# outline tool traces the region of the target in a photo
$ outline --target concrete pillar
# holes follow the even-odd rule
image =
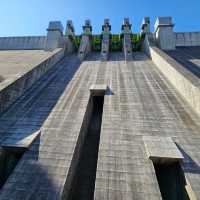
[[[85,19],[85,25],[81,28],[83,28],[83,34],[86,35],[90,35],[91,37],[92,33],[92,29],[91,22],[88,18],[86,21]]]
[[[75,40],[75,31],[72,20],[68,20],[67,23],[66,27],[66,31],[65,46],[65,53],[68,54],[66,53],[70,53],[74,52],[76,47],[74,42]]]
[[[66,29],[66,34],[69,36],[75,36],[75,31],[74,26],[72,20],[68,20],[67,22]]]
[[[104,19],[104,26],[103,24],[102,29],[103,33],[105,33],[110,34],[111,28],[110,22],[109,19]]]
[[[129,18],[124,18],[123,24],[121,28],[122,29],[122,33],[125,34],[131,34],[132,33],[131,30],[132,25],[129,23]]]
[[[141,33],[142,35],[148,33],[150,33],[150,18],[148,17],[144,17],[141,25]]]
[[[81,40],[81,42],[78,53],[78,57],[80,58],[81,62],[85,57],[91,50],[92,46],[91,47],[92,32],[92,28],[90,20],[85,20],[85,25],[83,27],[83,32]]]
[[[174,50],[175,48],[175,33],[173,31],[174,24],[172,22],[172,18],[170,17],[158,17],[155,24],[155,38],[157,46],[164,50]]]
[[[104,21],[104,25],[102,27],[102,43],[101,52],[102,58],[103,60],[107,60],[108,58],[109,51],[110,37],[111,26],[109,22],[109,19],[105,19]]]
[[[123,22],[122,28],[120,29],[122,29],[123,43],[123,48],[125,59],[126,61],[131,60],[132,60],[132,45],[131,36],[132,32],[131,29],[132,25],[129,23],[129,19],[127,18],[125,18]]]
[[[63,39],[63,27],[60,21],[53,21],[49,23],[49,26],[47,30],[48,31],[47,36],[46,50],[53,50],[57,48],[62,47]]]

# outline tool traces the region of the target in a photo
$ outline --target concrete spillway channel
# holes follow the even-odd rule
[[[78,199],[87,200],[91,200],[93,199],[95,184],[96,171],[98,155],[98,151],[100,134],[101,126],[102,116],[104,97],[92,97],[90,100],[91,107],[93,103],[93,109],[92,107],[91,115],[86,132],[83,146],[82,146],[80,154],[81,154],[79,163],[77,168],[76,175],[76,183],[74,186],[72,194],[70,199],[75,200],[80,200]]]
[[[175,163],[165,164],[154,164],[154,166],[158,182],[162,196],[164,200],[190,200],[190,199],[185,188],[186,183],[184,175],[184,173],[181,168],[180,164],[177,162],[173,162]]]
[[[71,172],[68,176],[67,181],[71,188],[67,195],[62,199],[73,200],[80,200],[78,199],[87,200],[93,200],[94,194],[96,176],[96,172],[98,156],[99,144],[101,128],[102,116],[103,113],[104,95],[107,87],[104,85],[93,85],[90,90],[91,94],[87,107],[82,126],[76,146],[75,152],[70,166]]]

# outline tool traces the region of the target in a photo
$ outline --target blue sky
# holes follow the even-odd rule
[[[138,33],[143,16],[150,16],[152,29],[153,29],[153,25],[157,16],[172,16],[175,24],[175,31],[200,31],[200,0],[122,0],[51,0],[1,0],[0,7],[0,36],[10,36],[33,35],[45,35],[48,22],[52,20],[61,20],[65,28],[66,19],[72,19],[75,25],[76,33],[81,33],[83,23],[86,18],[90,18],[92,22],[94,33],[97,33],[101,31],[101,27],[104,18],[110,18],[112,26],[112,32],[115,33],[120,32],[121,24],[124,17],[129,17],[133,25],[133,31]]]

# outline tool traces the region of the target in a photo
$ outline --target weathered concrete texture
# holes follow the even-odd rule
[[[1,79],[0,86],[0,113],[9,107],[19,96],[23,94],[24,91],[31,87],[33,83],[34,83],[45,73],[57,62],[64,56],[64,51],[61,49],[57,49],[52,52],[46,52],[41,50],[37,50],[5,51],[0,51],[0,75]]]
[[[200,142],[199,129],[199,118],[196,118],[194,113],[190,110],[185,102],[180,99],[176,92],[152,63],[142,54],[135,55],[135,61],[124,65],[124,61],[118,61],[121,55],[117,54],[105,69],[105,79],[97,82],[108,84],[112,90],[113,95],[105,96],[103,118],[99,152],[98,166],[96,180],[95,199],[103,200],[104,199],[122,199],[126,200],[139,199],[161,199],[152,164],[148,159],[144,148],[144,144],[142,140],[142,136],[168,136],[173,137],[180,147],[185,143],[186,147],[188,145],[187,153],[193,155],[198,167],[200,162],[199,149]],[[200,181],[200,173],[193,174],[191,168],[190,172],[191,184],[198,197],[200,196],[200,188],[198,184]],[[191,141],[196,141],[195,152],[191,149],[195,148],[187,143],[188,137],[194,139]],[[189,166],[192,168],[192,161]],[[183,162],[187,163],[187,159]]]
[[[179,33],[175,33],[176,43],[176,45],[177,47],[182,46],[200,46],[200,32],[177,32]]]
[[[41,50],[15,50],[9,51],[11,50],[5,51],[7,50],[3,51],[0,51],[0,74],[3,79],[4,80],[13,79],[16,77],[21,76],[26,73],[40,63],[44,61],[56,53],[59,50],[57,50],[53,52],[48,52]]]
[[[191,72],[199,78],[200,78],[200,47],[178,47],[180,48],[176,48],[176,50],[172,51],[167,51],[165,52],[177,61],[184,67],[189,71]]]
[[[0,192],[0,199],[4,200],[13,199],[17,200],[26,199],[61,199],[62,194],[68,187],[67,183],[72,182],[76,160],[81,154],[75,150],[79,137],[84,141],[83,134],[79,136],[90,96],[90,85],[95,84],[104,84],[109,86],[104,101],[103,116],[101,130],[94,199],[99,200],[110,199],[123,200],[136,199],[140,200],[161,199],[161,197],[152,163],[148,158],[142,136],[161,136],[172,137],[179,147],[184,157],[184,165],[191,185],[198,198],[200,194],[200,174],[198,170],[200,163],[200,152],[199,119],[181,98],[147,56],[142,53],[136,53],[133,61],[126,63],[123,59],[123,53],[112,53],[109,62],[99,62],[100,54],[93,54],[85,61],[81,65],[79,61],[74,55],[67,57],[53,68],[28,91],[5,113],[0,117],[0,142],[9,135],[15,133],[30,134],[41,129],[41,134],[30,148],[24,155]]]
[[[177,62],[172,58],[170,57],[165,53],[161,51],[158,48],[154,47],[152,48],[151,49],[151,55],[152,59],[156,65],[171,83],[185,99],[198,115],[200,116],[200,79],[195,75],[188,70],[182,65]]]
[[[199,116],[200,114],[200,81],[199,76],[198,78],[199,72],[198,65],[194,65],[189,61],[188,63],[188,58],[184,53],[182,50],[178,57],[177,55],[177,51],[168,51],[169,53],[168,54],[153,45],[149,38],[149,36],[146,36],[143,47],[145,52],[150,56],[155,64],[159,69],[171,83],[184,98]],[[194,48],[191,52],[192,55],[194,51],[197,52],[193,55],[198,57],[198,51],[195,51],[195,48],[199,49],[197,48],[199,47],[191,47]],[[173,58],[171,56],[175,57],[179,62],[178,62]],[[198,59],[194,62],[198,63]]]
[[[143,139],[148,157],[155,163],[159,163],[160,164],[173,162],[178,161],[180,161],[185,158],[183,156],[175,144],[171,137],[149,136],[144,136]]]
[[[81,127],[86,108],[90,94],[89,88],[94,82],[97,66],[95,61],[84,62],[79,69],[79,60],[73,56],[71,58],[67,58],[55,68],[54,68],[39,82],[20,99],[16,103],[15,109],[4,114],[2,120],[6,123],[0,123],[2,132],[1,136],[6,133],[11,133],[15,132],[22,133],[30,133],[33,131],[38,130],[42,125],[41,136],[37,140],[18,165],[10,181],[13,182],[16,177],[19,177],[19,174],[23,173],[18,183],[22,182],[12,189],[12,195],[9,191],[9,188],[5,187],[5,194],[3,191],[1,197],[3,200],[7,192],[9,198],[13,198],[18,199],[25,198],[30,196],[34,199],[60,199],[64,186],[69,168],[73,155],[74,150]],[[78,70],[75,76],[73,76],[77,69]],[[39,184],[39,188],[34,187]]]
[[[0,37],[0,50],[30,50],[28,49],[32,50],[43,49],[46,47],[46,43],[47,39],[46,36],[26,36],[24,37]]]

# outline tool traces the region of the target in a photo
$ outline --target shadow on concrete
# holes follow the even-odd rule
[[[108,61],[125,61],[125,57],[123,52],[111,52],[109,55]]]
[[[200,50],[200,46],[190,46],[186,47],[178,47],[177,49],[183,52],[185,56],[187,53],[188,57],[193,58],[191,57],[198,59],[200,59],[200,52],[199,54]]]
[[[0,74],[0,82],[3,82],[4,80],[4,79]]]
[[[105,94],[106,96],[110,96],[114,95],[114,93],[110,87],[108,86]]]
[[[161,89],[161,91],[165,91],[166,97],[171,103],[172,101],[173,108],[171,105],[169,108],[171,113],[172,112],[176,117],[178,114],[178,118],[180,118],[186,127],[190,130],[195,130],[195,131],[199,129],[199,127],[195,120],[194,120],[188,112],[183,105],[187,105],[187,103],[177,92],[177,95],[176,97],[175,94],[172,93],[167,85],[160,77],[158,73],[155,73],[154,75],[154,79],[158,81]],[[198,117],[197,114],[191,110],[194,116],[198,119],[199,119],[199,115]],[[139,89],[139,82],[138,80],[137,86]],[[162,97],[163,104],[165,104],[165,99],[164,101]],[[178,96],[179,97],[179,101],[177,97]],[[180,101],[183,103],[182,105],[180,102]],[[145,105],[143,106],[147,106],[149,105]],[[175,110],[177,111],[179,112],[175,112]],[[153,95],[152,98],[154,98]],[[153,83],[153,78],[152,81]],[[166,81],[168,82],[167,79]],[[135,80],[137,80],[136,78]],[[155,100],[156,102],[156,99]]]
[[[80,65],[80,63],[76,57],[77,56],[70,56],[65,58],[61,61],[49,71],[41,78],[29,89],[20,97],[17,100],[13,105],[8,108],[5,112],[1,114],[0,119],[0,128],[8,133],[12,133],[17,131],[19,132],[24,130],[27,132],[32,133],[40,129],[41,126],[46,119],[53,108],[73,77]]]
[[[25,159],[21,159],[18,164],[14,170],[13,174],[10,176],[7,182],[2,189],[0,193],[0,199],[13,199],[17,200],[28,199],[33,200],[52,199],[61,199],[60,194],[59,188],[59,184],[55,184],[58,183],[55,179],[56,178],[55,174],[50,174],[47,169],[43,164],[38,161],[33,160],[31,159],[27,159],[25,163],[24,160]],[[24,157],[26,156],[25,154]]]
[[[182,154],[184,158],[183,163],[183,169],[185,173],[200,174],[200,166],[189,156],[191,155],[188,155],[180,145],[176,143],[177,146],[179,150]]]
[[[73,200],[85,199],[89,200],[94,198],[94,193],[96,174],[96,170],[98,157],[99,143],[101,128],[102,114],[103,112],[104,96],[91,96],[89,100],[82,125],[76,145],[70,167],[67,176],[64,188],[64,191],[62,195],[62,199]]]
[[[133,52],[133,60],[131,61],[146,61],[151,59],[144,53],[142,52]]]
[[[199,78],[200,78],[200,47],[182,47],[178,48],[176,50],[166,51],[166,53],[177,61],[184,67]],[[199,64],[199,65],[192,62],[191,63],[191,59],[198,60]]]
[[[101,56],[100,52],[92,52],[88,53],[88,54],[83,61],[83,62],[86,61],[88,62],[93,61],[100,61]]]
[[[42,77],[15,102],[11,107],[1,114],[0,119],[1,120],[0,127],[2,129],[1,133],[1,138],[2,140],[7,136],[13,133],[23,134],[26,137],[34,132],[39,130],[44,122],[47,118],[66,88],[69,83],[78,69],[80,65],[80,63],[76,57],[77,56],[70,56],[65,58],[61,61],[49,71]],[[35,186],[39,184],[42,186],[47,185],[46,189],[49,191],[50,190],[52,195],[56,194],[55,188],[49,176],[41,166],[39,160],[38,162],[40,143],[40,134],[37,138],[27,152],[26,151],[18,161],[13,163],[15,164],[10,168],[9,175],[11,174],[5,184],[9,181],[13,177],[17,180],[18,184],[15,184],[16,181],[9,185],[9,187],[13,187],[13,194],[7,194],[10,195],[16,195],[14,199],[24,199],[24,196],[31,196],[31,199],[39,199],[40,194],[38,190],[35,194],[33,191],[33,188],[40,190],[40,187]],[[21,181],[23,182],[25,181],[29,183],[24,186],[24,190],[15,191],[18,186],[20,186]],[[45,193],[41,195],[45,198],[49,194]],[[17,173],[21,173],[22,179]],[[37,179],[38,183],[35,183]],[[31,184],[33,187],[31,190]],[[19,196],[22,198],[17,198]]]
[[[39,80],[28,90],[5,112],[1,116],[0,121],[1,126],[6,132],[5,136],[16,132],[26,132],[27,136],[32,133],[40,129],[42,125],[49,115],[51,111],[75,74],[79,67],[80,63],[75,55],[65,58],[56,65]],[[6,195],[11,199],[23,199],[26,197],[30,197],[30,199],[48,199],[60,199],[59,194],[59,186],[55,185],[51,178],[51,176],[45,168],[46,167],[41,165],[39,158],[40,146],[40,134],[29,149],[16,164],[13,168],[14,170],[9,177],[4,186],[6,189],[3,188],[1,194]],[[7,189],[12,190],[12,193],[6,193]],[[20,190],[16,189],[20,186]]]

